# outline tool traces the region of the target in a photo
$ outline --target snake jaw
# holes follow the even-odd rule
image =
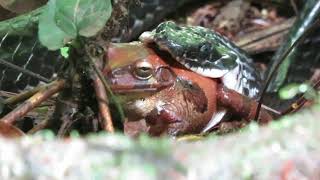
[[[147,32],[143,32],[139,37],[139,40],[145,44],[148,44],[154,42],[154,40],[155,32],[153,31],[145,31]]]

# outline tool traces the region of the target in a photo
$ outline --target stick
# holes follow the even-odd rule
[[[44,101],[49,98],[56,93],[63,89],[65,85],[65,80],[61,79],[53,82],[47,86],[43,89],[38,92],[26,101],[20,105],[8,114],[1,119],[1,121],[6,122],[4,123],[12,124],[20,118],[25,115],[33,109]]]
[[[40,86],[36,87],[28,91],[23,92],[14,96],[12,96],[4,100],[4,104],[8,105],[12,105],[17,104],[17,103],[25,100],[29,98],[38,92],[42,89],[46,87],[44,86]]]
[[[115,97],[115,95],[113,93],[101,71],[97,66],[94,61],[92,57],[89,57],[90,64],[92,68],[96,73],[97,77],[98,76],[107,92],[109,93],[111,98],[112,98],[116,108],[117,108],[118,111],[121,119],[124,123],[125,119],[125,116],[123,110],[121,106]]]
[[[36,133],[36,132],[45,128],[46,128],[49,122],[49,118],[48,118],[44,120],[37,125],[32,128],[32,129],[27,132],[28,136],[29,135]]]
[[[294,22],[296,18],[291,18],[287,20],[280,23],[269,28],[258,31],[255,31],[246,35],[242,36],[242,37],[235,41],[235,44],[250,53],[257,53],[266,50],[271,50],[276,48],[282,43],[278,40],[280,39],[286,35]]]
[[[102,82],[98,76],[96,74],[94,77],[94,86],[97,98],[98,101],[100,114],[102,118],[104,123],[103,128],[104,129],[108,132],[113,133],[114,131],[114,129],[112,119],[110,114],[110,110],[108,104],[107,105],[108,100],[107,96],[106,91]]]
[[[96,63],[94,62],[93,57],[92,58],[88,52],[89,56],[88,59],[89,59],[91,67],[95,72],[94,77],[93,75],[94,86],[97,98],[98,101],[100,114],[104,122],[104,129],[108,132],[114,133],[114,130],[113,124],[110,112],[110,110],[107,103],[108,101],[108,99],[106,91],[107,90],[112,93],[110,88],[108,85],[106,80],[103,75],[101,71],[98,67]],[[111,94],[110,94],[111,96],[113,95]]]
[[[10,124],[5,123],[0,121],[0,135],[7,138],[17,138],[25,135],[21,130]]]
[[[5,66],[22,73],[37,79],[46,83],[52,82],[50,80],[44,77],[39,74],[33,72],[27,69],[25,69],[9,62],[2,59],[0,59],[0,64],[3,64]]]

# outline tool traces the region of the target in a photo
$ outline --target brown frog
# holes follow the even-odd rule
[[[200,133],[211,128],[206,127],[210,121],[217,115],[217,107],[222,106],[242,117],[249,120],[254,118],[257,103],[238,93],[223,86],[219,79],[205,77],[184,68],[173,60],[171,61],[169,56],[161,55],[161,52],[156,52],[152,49],[138,42],[132,43],[114,44],[109,48],[108,55],[108,62],[104,69],[105,76],[109,82],[112,89],[117,95],[126,113],[128,120],[125,124],[126,127],[133,123],[139,122],[146,125],[145,131],[150,135],[157,136],[164,134],[175,136],[187,134]],[[260,123],[268,123],[272,118],[264,109],[259,118]]]

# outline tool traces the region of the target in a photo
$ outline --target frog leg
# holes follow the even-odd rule
[[[145,117],[146,123],[149,127],[148,133],[153,136],[159,136],[165,133],[166,133],[173,136],[177,136],[179,132],[183,129],[183,123],[182,119],[173,112],[162,108],[156,107],[158,108],[155,108]]]
[[[219,107],[217,111],[213,116],[209,122],[206,126],[202,131],[201,133],[205,133],[208,132],[225,118],[227,114],[227,109],[224,107]]]
[[[224,85],[225,86],[231,89],[233,89],[237,91],[241,91],[239,92],[242,93],[242,89],[240,86],[240,82],[238,82],[238,78],[237,75],[239,72],[239,65],[232,70],[224,75],[222,78],[222,82]],[[227,108],[223,107],[219,106],[221,107],[218,107],[217,112],[213,115],[211,119],[204,129],[203,128],[202,133],[204,133],[208,132],[218,124],[222,121],[229,117],[230,113],[229,114]]]
[[[134,137],[135,138],[139,136],[139,135],[143,133],[147,133],[148,129],[146,124],[145,119],[139,119],[141,120],[129,121],[131,120],[126,120],[123,125],[124,129],[124,134],[130,137]]]

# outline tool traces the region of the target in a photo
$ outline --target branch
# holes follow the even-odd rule
[[[61,80],[57,80],[47,86],[43,89],[41,90],[29,99],[5,116],[0,120],[1,121],[10,124],[12,124],[20,118],[29,112],[44,101],[49,98],[56,93],[63,89],[65,85],[65,80],[59,79]]]
[[[107,91],[110,95],[110,96],[112,99],[119,113],[121,120],[123,121],[125,120],[125,116],[122,108],[120,104],[117,100],[114,94],[108,84],[102,73],[99,69],[94,62],[92,58],[89,58],[90,62],[90,64],[95,72],[96,72],[96,74],[100,79],[101,80],[103,85]]]
[[[0,64],[4,64],[3,65],[12,69],[19,72],[29,76],[37,79],[46,83],[52,82],[50,80],[44,77],[39,74],[33,72],[29,70],[16,65],[9,62],[5,60],[1,59],[0,60]]]
[[[7,138],[15,138],[23,136],[24,134],[21,130],[10,124],[8,124],[4,122],[0,121],[0,135]]]
[[[17,103],[25,100],[29,98],[38,92],[42,89],[46,87],[44,86],[39,86],[37,87],[32,89],[28,91],[23,92],[14,96],[12,96],[4,100],[4,104],[8,105],[12,105],[17,104]]]
[[[103,129],[104,129],[108,132],[113,133],[114,131],[113,123],[112,120],[109,107],[108,106],[108,100],[107,96],[106,91],[102,82],[100,78],[96,75],[94,77],[94,86],[97,98],[97,102],[98,100],[100,114],[104,122]]]
[[[242,36],[237,41],[236,39],[235,44],[251,54],[253,53],[257,53],[268,50],[274,50],[280,46],[281,42],[281,41],[288,32],[295,20],[295,18],[291,18],[287,20],[280,23],[269,28],[258,31],[255,31],[246,35]]]

